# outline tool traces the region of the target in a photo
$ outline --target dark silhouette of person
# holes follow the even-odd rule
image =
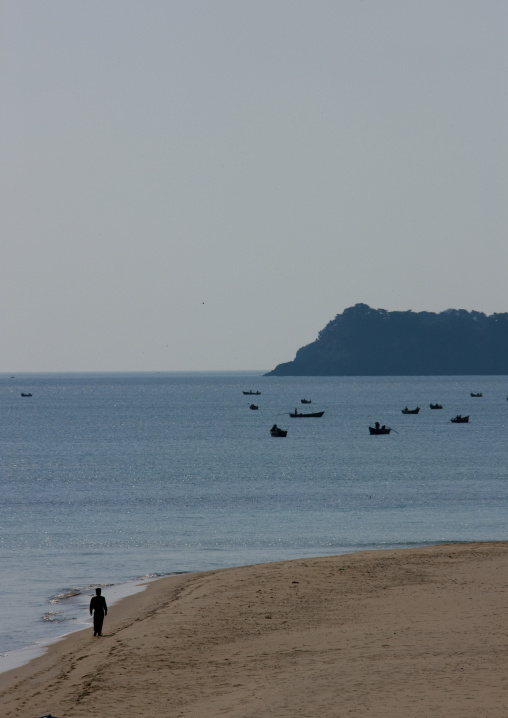
[[[107,613],[107,606],[105,598],[101,594],[101,589],[96,587],[96,595],[90,600],[90,615],[93,615],[94,636],[102,636],[102,628],[104,617]]]

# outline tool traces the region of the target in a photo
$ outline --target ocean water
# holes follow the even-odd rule
[[[264,377],[260,373],[156,374],[89,375],[44,374],[0,375],[0,552],[2,621],[0,639],[0,671],[12,666],[12,658],[89,624],[87,606],[94,587],[100,584],[108,601],[137,590],[140,578],[308,556],[337,554],[366,549],[407,547],[446,542],[506,540],[508,508],[508,377],[328,377],[324,378]],[[321,419],[293,419],[287,413],[295,409],[326,411]],[[369,436],[368,426],[377,420],[395,430],[388,436]],[[285,439],[270,438],[269,430],[274,422],[289,432]],[[458,413],[471,415],[470,424],[454,425],[449,420]],[[402,416],[401,408],[421,406],[419,415]],[[441,402],[444,410],[430,411],[429,402]],[[260,397],[242,395],[248,389],[261,391]],[[300,398],[312,399],[311,406],[302,406]],[[469,396],[481,390],[483,398]],[[249,410],[252,401],[260,410]]]

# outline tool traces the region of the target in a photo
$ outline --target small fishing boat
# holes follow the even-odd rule
[[[243,391],[243,394],[246,395],[259,395],[262,393],[259,391],[254,391],[251,390],[247,391]]]
[[[390,434],[391,430],[391,428],[384,426],[386,425],[380,426],[378,421],[375,425],[374,427],[369,426],[369,431],[370,435],[385,435]]]
[[[450,420],[453,423],[469,423],[469,415],[464,417],[460,415],[458,415]]]
[[[252,404],[248,407],[252,410],[258,410],[258,405]]]
[[[311,413],[306,413],[298,412],[296,408],[294,413],[289,413],[289,416],[293,418],[318,418],[323,416],[325,412],[324,411]]]
[[[435,404],[430,403],[430,409],[436,410],[437,409],[443,409],[443,406],[437,403]]]
[[[301,399],[301,403],[304,404],[311,404],[313,400]]]
[[[411,410],[406,407],[400,412],[403,414],[418,414],[420,410],[420,407],[416,407],[416,408]]]
[[[270,430],[270,435],[273,437],[286,437],[288,432],[287,431],[287,430],[280,429],[277,425],[273,425],[271,429]]]
[[[21,397],[32,397],[32,393],[25,393],[21,392]]]
[[[483,397],[483,394],[481,392],[477,393],[475,393],[471,392],[470,395],[472,397]]]

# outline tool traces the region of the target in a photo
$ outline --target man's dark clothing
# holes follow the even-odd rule
[[[97,596],[92,597],[90,604],[90,613],[93,612],[94,634],[101,635],[104,617],[107,613],[107,608],[106,601],[104,597],[100,595],[95,595]]]

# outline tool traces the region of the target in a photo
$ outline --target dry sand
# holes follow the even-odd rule
[[[103,638],[94,638],[92,629],[73,634],[49,648],[44,656],[0,676],[0,715],[6,718],[34,718],[50,712],[61,718],[82,717],[124,718],[132,715],[153,718],[193,717],[262,718],[267,716],[311,718],[377,716],[396,718],[506,718],[508,714],[508,627],[507,622],[508,542],[440,546],[399,551],[376,551],[242,567],[162,579],[150,585],[145,592],[127,598],[112,607],[106,619]]]

